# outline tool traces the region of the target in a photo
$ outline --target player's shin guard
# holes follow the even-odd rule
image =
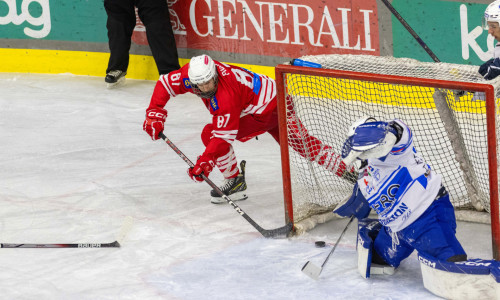
[[[218,168],[226,180],[227,179],[232,178],[238,175],[239,170],[238,170],[236,157],[232,146],[230,146],[227,154],[220,157],[216,159],[216,164]]]
[[[385,263],[376,253],[373,249],[373,241],[376,237],[382,225],[375,219],[361,219],[358,224],[358,241],[357,245],[358,263],[358,270],[363,278],[368,278],[372,275],[384,274],[391,275],[395,273],[395,268]]]

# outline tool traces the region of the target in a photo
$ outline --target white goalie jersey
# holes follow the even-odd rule
[[[389,154],[382,158],[369,158],[365,167],[361,170],[358,184],[361,191],[372,209],[376,211],[379,216],[379,220],[383,225],[388,227],[394,232],[400,231],[417,219],[430,205],[437,195],[441,186],[441,175],[435,173],[414,148],[412,130],[400,120],[393,120],[404,129],[401,139],[395,144]]]

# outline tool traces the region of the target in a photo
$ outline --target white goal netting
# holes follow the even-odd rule
[[[499,92],[500,78],[487,82],[477,73],[479,67],[444,63],[425,63],[411,59],[357,55],[320,55],[300,57],[300,59],[321,64],[323,69],[340,70],[366,73],[361,80],[332,75],[320,75],[290,72],[283,75],[283,82],[286,96],[294,102],[286,108],[292,109],[309,133],[328,145],[339,155],[349,126],[363,116],[372,116],[380,120],[399,118],[408,124],[413,131],[416,148],[436,172],[441,174],[460,219],[473,215],[472,211],[490,211],[489,161],[497,157],[496,153],[488,153],[488,139],[492,138],[492,132],[487,130],[487,125],[485,93],[459,89],[456,83],[448,85],[442,81],[482,84],[491,84],[495,89],[495,94]],[[317,158],[304,157],[296,152],[290,143],[305,143],[309,141],[288,140],[293,212],[294,223],[330,211],[352,192],[353,183],[338,176],[317,163]],[[490,216],[478,214],[479,219],[469,218],[473,221],[488,221]],[[495,131],[499,126],[494,116]],[[498,111],[495,105],[493,109],[496,115]],[[399,80],[403,77],[411,80]]]

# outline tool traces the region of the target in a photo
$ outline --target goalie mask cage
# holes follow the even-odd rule
[[[292,114],[298,118],[309,135],[316,137],[340,155],[350,124],[364,116],[371,116],[379,120],[397,118],[408,124],[414,134],[415,147],[434,171],[442,175],[444,185],[448,191],[458,219],[491,223],[493,247],[493,257],[498,260],[500,240],[498,202],[497,149],[497,131],[499,127],[496,120],[498,112],[495,95],[500,91],[500,78],[486,82],[477,72],[477,66],[420,62],[412,59],[361,55],[319,55],[302,57],[301,59],[320,64],[322,68],[300,67],[287,64],[276,66],[281,155],[286,219],[295,223],[297,231],[308,230],[321,221],[321,216],[334,216],[331,212],[337,204],[351,195],[354,183],[321,166],[318,162],[318,158],[296,153],[297,147],[311,147],[306,139],[297,139],[297,128],[286,118]]]

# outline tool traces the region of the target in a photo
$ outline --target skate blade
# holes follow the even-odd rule
[[[248,197],[246,194],[246,192],[239,192],[229,195],[229,198],[233,201],[242,201],[247,199]],[[211,203],[216,204],[220,204],[227,203],[227,202],[224,198],[220,197],[211,197]]]
[[[118,81],[114,83],[107,83],[107,89],[112,89],[125,85],[125,77],[121,77],[123,78],[118,79]]]

